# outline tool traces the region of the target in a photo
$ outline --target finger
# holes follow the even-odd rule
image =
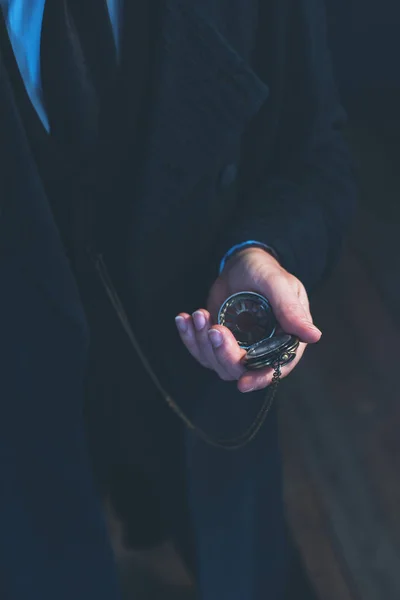
[[[313,323],[312,317],[308,307],[308,302],[301,298],[293,284],[287,277],[281,276],[274,281],[274,284],[269,291],[269,299],[276,318],[282,329],[288,333],[295,335],[303,342],[308,343],[317,343],[321,337],[322,333]]]
[[[299,300],[307,314],[309,315],[312,322],[313,322],[312,316],[310,312],[310,304],[309,299],[306,292],[304,288],[303,287],[300,291],[299,296]]]
[[[212,326],[211,314],[203,308],[192,314],[198,347],[200,351],[203,362],[216,372],[221,379],[227,381],[237,380],[239,376],[244,372],[240,365],[240,361],[242,357],[242,353],[235,339],[229,330],[220,327],[220,331],[212,329],[210,335],[210,329]],[[217,360],[220,354],[224,354],[225,360]]]
[[[197,344],[203,364],[205,364],[212,369],[223,379],[231,379],[228,372],[226,372],[219,364],[215,356],[214,350],[211,341],[209,337],[208,332],[212,325],[212,322],[210,314],[206,309],[199,309],[193,313],[192,317]]]
[[[193,323],[191,316],[185,313],[180,313],[175,319],[176,325],[180,336],[182,341],[192,356],[205,367],[209,366],[204,362],[198,345]]]
[[[274,368],[267,368],[257,371],[246,371],[244,375],[238,380],[238,389],[243,393],[247,393],[260,390],[266,388],[271,384],[274,372]],[[286,366],[283,366],[281,370],[281,377],[283,378],[288,376],[294,369],[300,361],[308,344],[301,343],[298,348],[295,359],[291,363]]]
[[[237,380],[243,375],[246,370],[243,365],[242,360],[246,353],[238,344],[237,341],[233,335],[226,327],[215,325],[208,333],[210,341],[213,347],[214,356],[216,361],[224,372],[228,373],[231,380]]]

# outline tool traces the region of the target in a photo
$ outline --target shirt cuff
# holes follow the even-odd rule
[[[267,245],[262,243],[255,240],[249,240],[244,242],[243,242],[233,246],[224,256],[220,264],[219,270],[219,274],[221,274],[229,258],[231,258],[234,254],[243,249],[249,247],[256,247],[264,249],[268,252],[278,260],[279,260],[277,254],[274,249]]]

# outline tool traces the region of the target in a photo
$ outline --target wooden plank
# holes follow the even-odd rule
[[[365,464],[374,493],[380,502],[390,524],[400,539],[400,477],[400,439],[398,433],[400,425],[400,382],[397,376],[397,357],[394,352],[400,332],[399,327],[387,310],[385,299],[377,290],[367,269],[349,252],[345,257],[345,267],[340,268],[334,282],[334,288],[340,291],[339,297],[333,297],[335,312],[330,305],[330,294],[324,299],[326,315],[322,315],[323,329],[327,328],[327,343],[321,347],[321,351],[314,354],[315,368],[326,377],[330,370],[326,366],[327,362],[337,363],[343,352],[342,340],[351,337],[362,351],[357,351],[353,360],[345,353],[345,359],[348,365],[347,374],[339,374],[336,382],[326,380],[327,387],[336,389],[335,406],[351,431],[353,443],[357,445],[361,459]],[[373,314],[373,327],[364,326],[370,319]]]
[[[305,567],[312,582],[318,597],[324,600],[358,600],[356,595],[351,591],[351,579],[346,572],[346,567],[343,563],[342,558],[337,552],[332,542],[331,533],[327,525],[328,521],[321,498],[303,462],[299,445],[296,441],[296,428],[291,425],[287,417],[282,424],[282,434],[284,453],[285,475],[285,498],[289,524],[301,553]]]
[[[394,449],[382,446],[383,437],[394,419],[400,427],[399,411],[397,407],[398,389],[395,358],[385,355],[385,349],[397,340],[397,334],[380,297],[363,268],[354,256],[347,255],[341,269],[324,292],[316,309],[317,323],[324,331],[324,342],[305,359],[303,366],[290,377],[284,388],[284,411],[299,442],[300,453],[325,511],[325,526],[334,548],[333,552],[346,572],[345,582],[351,594],[364,600],[397,600],[400,596],[400,535],[398,511],[391,497],[394,489],[396,498],[400,498],[400,491],[393,461],[387,461],[383,470],[382,463]],[[302,483],[303,494],[309,494],[310,483]],[[315,545],[323,550],[324,539],[317,541],[314,534]],[[291,478],[295,477],[294,473],[296,457],[292,457]],[[307,534],[304,530],[299,536],[304,547]],[[376,332],[371,328],[371,315],[375,317]],[[300,516],[294,526],[299,533]],[[380,338],[375,344],[375,332]]]
[[[363,600],[397,600],[400,596],[400,579],[398,569],[400,562],[400,551],[398,540],[392,538],[390,529],[370,487],[368,476],[353,444],[352,439],[330,407],[330,398],[325,388],[313,376],[313,382],[296,379],[303,389],[307,388],[307,396],[298,391],[292,404],[292,413],[297,430],[301,432],[301,443],[303,455],[312,478],[316,484],[326,506],[327,525],[352,579],[352,587]]]

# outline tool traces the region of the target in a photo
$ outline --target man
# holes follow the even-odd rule
[[[0,84],[1,168],[1,396],[0,591],[7,600],[27,598],[112,600],[119,597],[112,559],[99,504],[100,494],[111,493],[118,510],[126,510],[126,499],[114,477],[115,471],[144,473],[153,491],[165,535],[171,535],[195,575],[202,599],[281,599],[286,576],[286,554],[275,409],[253,441],[235,452],[216,448],[198,439],[166,405],[173,399],[193,423],[214,439],[240,436],[257,415],[272,375],[269,368],[252,375],[242,368],[243,353],[227,329],[213,325],[219,304],[236,291],[251,290],[267,296],[283,329],[300,337],[302,343],[295,362],[282,370],[286,376],[300,359],[306,344],[319,341],[320,332],[312,323],[306,291],[314,290],[332,266],[355,201],[347,151],[338,132],[343,119],[331,75],[321,0],[232,0],[162,0],[154,3],[2,0]]]

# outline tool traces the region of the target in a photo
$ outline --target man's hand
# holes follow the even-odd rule
[[[301,341],[295,360],[287,366],[282,368],[282,376],[288,375],[301,359],[307,344],[318,342],[322,334],[313,324],[307,294],[301,282],[282,268],[277,260],[265,250],[258,248],[248,248],[239,252],[229,259],[223,271],[212,286],[209,296],[207,309],[199,309],[191,316],[185,313],[178,314],[176,321],[182,341],[195,359],[206,368],[213,369],[221,379],[228,381],[238,380],[238,389],[242,392],[249,392],[262,389],[268,386],[272,381],[273,369],[267,368],[254,372],[246,371],[241,361],[246,353],[237,343],[232,333],[225,327],[215,324],[219,309],[225,300],[234,293],[245,291],[256,292],[268,298],[278,322],[284,332],[296,335]]]

